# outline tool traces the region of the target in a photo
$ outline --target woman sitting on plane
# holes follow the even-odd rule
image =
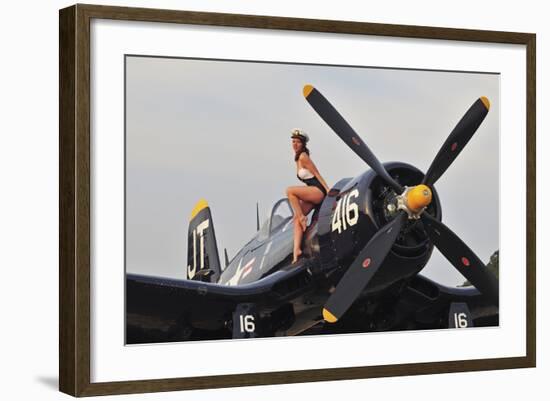
[[[306,184],[306,186],[292,186],[287,188],[287,196],[294,212],[294,235],[293,264],[297,262],[302,253],[301,244],[303,233],[307,227],[307,216],[312,209],[317,205],[321,203],[329,190],[329,188],[310,157],[310,152],[306,145],[309,140],[308,135],[303,131],[299,129],[294,129],[291,136],[292,140],[292,145],[295,155],[294,159],[297,166],[297,176],[299,180]]]

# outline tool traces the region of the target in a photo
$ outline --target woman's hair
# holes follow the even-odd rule
[[[295,157],[295,161],[299,161],[298,160],[302,152],[305,152],[309,157],[310,153],[310,152],[306,145],[304,141],[300,139],[300,141],[302,145],[301,149],[296,152]]]

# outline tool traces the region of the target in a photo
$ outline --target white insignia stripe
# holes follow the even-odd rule
[[[226,285],[235,285],[232,283],[234,278],[236,277],[236,273],[241,269],[242,257],[239,261],[238,266],[236,270],[236,272],[233,277],[225,282]],[[235,283],[236,285],[236,281],[235,279]]]
[[[267,255],[272,245],[272,242],[269,242],[266,247],[264,252],[264,256]]]
[[[282,232],[285,232],[289,226],[292,222],[294,220],[290,219],[289,222],[286,223],[282,230]]]
[[[231,285],[230,286],[238,284],[242,277],[243,271],[249,267],[252,267],[252,265],[256,258],[252,258],[248,263],[241,268],[241,265],[242,259],[240,260],[239,265],[234,275],[227,283],[227,285]]]
[[[260,265],[259,270],[262,270],[266,255],[267,255],[270,250],[270,249],[272,245],[272,241],[270,241],[265,248],[262,259]]]
[[[249,266],[249,267],[243,270],[243,273],[241,279],[247,276],[252,270],[252,266]]]

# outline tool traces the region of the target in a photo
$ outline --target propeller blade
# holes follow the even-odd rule
[[[489,110],[490,106],[489,100],[485,97],[481,97],[475,101],[449,135],[432,162],[424,178],[422,183],[431,186],[435,183],[448,168],[464,148],[483,121]]]
[[[319,91],[310,85],[306,85],[303,89],[304,96],[308,102],[317,113],[344,142],[373,170],[379,175],[400,195],[405,189],[391,177],[384,167],[360,137],[339,113]]]
[[[427,233],[434,244],[456,269],[480,291],[484,295],[498,306],[499,302],[499,287],[497,278],[487,269],[485,265],[469,247],[450,229],[444,224],[427,213],[423,213],[421,217]]]
[[[403,225],[407,219],[405,212],[401,211],[397,216],[378,231],[361,251],[341,279],[332,295],[329,298],[323,309],[323,316],[326,321],[332,323],[336,322],[347,310],[367,285],[382,264],[393,245]]]

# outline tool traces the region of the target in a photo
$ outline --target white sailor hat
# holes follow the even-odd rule
[[[307,143],[309,141],[309,137],[306,132],[298,128],[294,128],[291,132],[292,132],[291,138],[297,138],[301,139],[304,143]]]

